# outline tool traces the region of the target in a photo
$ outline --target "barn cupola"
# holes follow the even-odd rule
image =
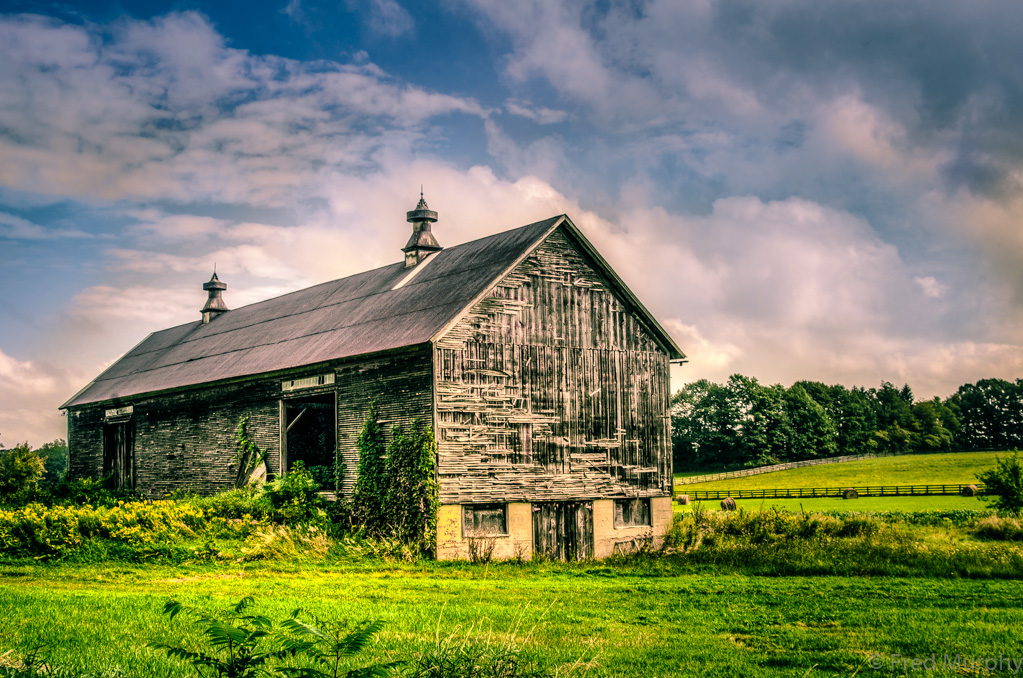
[[[209,282],[203,284],[203,290],[208,292],[208,298],[204,306],[201,311],[202,317],[202,324],[207,324],[214,318],[220,314],[229,311],[222,297],[222,292],[227,289],[226,283],[221,282],[214,271],[213,275]]]
[[[437,221],[438,213],[429,209],[421,190],[421,197],[416,209],[407,212],[407,221],[413,224],[413,233],[403,249],[405,256],[405,267],[407,268],[415,266],[432,253],[442,249],[431,230],[431,224]]]

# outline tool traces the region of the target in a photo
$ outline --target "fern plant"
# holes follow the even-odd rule
[[[302,648],[302,654],[315,662],[316,667],[282,668],[281,672],[292,678],[366,678],[388,676],[399,663],[374,664],[367,667],[345,670],[346,663],[368,646],[374,635],[382,629],[383,623],[379,621],[370,622],[349,630],[346,624],[321,620],[313,616],[316,626],[298,619],[301,610],[296,610],[290,618],[283,621],[281,627],[293,634],[296,639],[293,646]]]
[[[346,625],[334,622],[324,622],[315,617],[318,627],[298,619],[302,611],[297,610],[277,626],[267,617],[248,613],[255,600],[248,595],[225,613],[215,615],[170,599],[166,604],[163,611],[173,620],[179,613],[187,612],[194,616],[208,647],[197,649],[157,642],[148,644],[153,648],[165,651],[170,656],[190,663],[199,676],[223,678],[253,678],[261,673],[296,678],[368,678],[389,675],[397,663],[377,664],[350,670],[345,668],[352,658],[364,649],[382,627],[382,622],[369,622],[349,631]],[[284,660],[295,657],[305,658],[313,666],[297,667],[283,665]]]
[[[175,600],[167,601],[163,611],[172,619],[185,610],[197,617],[209,649],[191,650],[184,647],[162,643],[151,643],[150,647],[166,651],[171,656],[190,663],[200,676],[216,676],[220,678],[250,678],[256,676],[270,662],[294,655],[296,651],[295,647],[281,646],[273,647],[272,638],[273,621],[262,615],[247,614],[247,610],[255,603],[250,595],[240,601],[226,614],[220,615],[210,614],[197,608],[186,606]]]

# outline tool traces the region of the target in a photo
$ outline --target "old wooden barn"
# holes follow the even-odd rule
[[[493,537],[495,557],[530,556],[538,551],[555,558],[603,557],[661,536],[670,522],[672,478],[669,417],[669,362],[684,358],[681,350],[565,214],[447,249],[439,247],[430,227],[438,215],[423,202],[407,215],[414,229],[401,262],[229,311],[217,276],[202,286],[209,294],[198,321],[153,333],[66,402],[71,472],[75,477],[113,475],[118,482],[155,498],[178,488],[209,493],[234,486],[237,473],[235,430],[245,416],[250,436],[266,452],[270,474],[284,473],[299,459],[308,466],[330,466],[342,460],[347,471],[337,492],[350,493],[358,464],[356,441],[371,402],[376,401],[382,422],[409,425],[417,416],[432,424],[436,436],[441,507],[438,518],[438,556],[444,558],[466,557],[472,537]]]

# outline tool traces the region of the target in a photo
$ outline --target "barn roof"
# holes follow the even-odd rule
[[[315,286],[222,313],[210,323],[191,322],[151,334],[60,407],[65,408],[293,368],[426,343],[443,331],[559,225],[584,247],[609,279],[627,295],[672,358],[684,357],[678,347],[635,298],[566,216],[562,215],[442,250],[410,270],[401,262]]]

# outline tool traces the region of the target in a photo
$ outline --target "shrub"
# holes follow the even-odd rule
[[[1018,451],[1014,450],[1012,456],[1001,458],[996,458],[996,467],[977,475],[978,479],[986,485],[985,490],[982,496],[988,498],[988,502],[997,509],[1018,516],[1023,509],[1023,466],[1019,458]]]
[[[10,504],[22,503],[35,494],[44,472],[44,462],[26,443],[22,443],[9,450],[0,450],[0,501]]]
[[[372,402],[360,433],[357,444],[359,452],[358,469],[352,496],[352,521],[373,531],[380,531],[384,524],[383,502],[386,494],[387,478],[386,451],[383,440],[383,433],[378,421],[379,416],[376,403]]]
[[[53,486],[40,498],[44,503],[53,504],[87,505],[101,507],[112,507],[125,502],[136,501],[140,499],[140,495],[130,490],[113,488],[110,477],[98,479],[92,478],[82,478],[68,481],[66,477]]]
[[[869,516],[859,516],[851,518],[845,520],[837,532],[838,536],[845,537],[856,537],[873,536],[879,534],[881,530],[881,523]]]
[[[0,553],[52,558],[64,558],[92,550],[96,556],[135,559],[158,555],[172,555],[177,551],[182,558],[191,553],[183,544],[187,541],[202,538],[209,540],[219,537],[243,539],[249,536],[258,524],[251,520],[226,519],[186,503],[158,501],[152,502],[121,502],[113,507],[67,506],[46,507],[36,503],[14,510],[0,510]]]
[[[439,492],[436,476],[436,446],[432,429],[416,419],[407,435],[397,426],[392,433],[392,440],[388,449],[387,472],[387,492],[384,498],[383,511],[389,523],[388,527],[401,539],[422,549],[425,554],[432,554],[436,545],[436,532]]]
[[[44,467],[43,483],[50,485],[54,485],[58,483],[65,477],[68,466],[68,450],[66,441],[62,439],[57,439],[44,445],[34,451],[43,459]]]
[[[305,467],[303,462],[296,460],[287,473],[262,486],[263,494],[269,502],[274,512],[275,520],[290,523],[305,522],[324,518],[322,509],[323,501],[318,495],[319,485]]]

